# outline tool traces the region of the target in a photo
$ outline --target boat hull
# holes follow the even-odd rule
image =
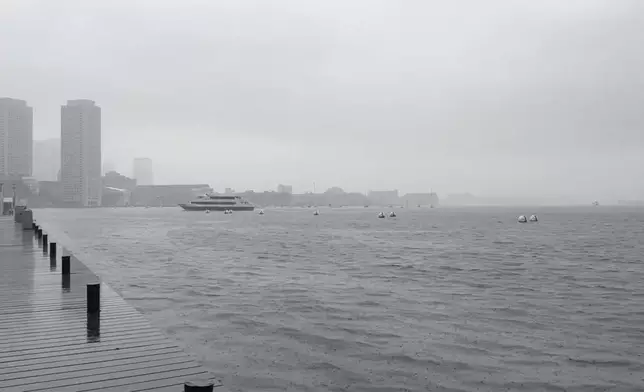
[[[187,211],[207,211],[205,210],[214,211],[224,211],[228,210],[235,211],[252,211],[256,208],[251,205],[233,205],[229,206],[221,205],[211,206],[201,205],[183,204],[179,204],[180,207]]]

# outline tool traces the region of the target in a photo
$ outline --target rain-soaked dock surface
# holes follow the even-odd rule
[[[173,341],[151,326],[149,321],[102,281],[100,317],[88,314],[87,301],[87,284],[97,283],[101,280],[79,261],[71,256],[69,276],[61,273],[62,247],[57,247],[57,258],[51,259],[43,249],[41,240],[35,237],[33,231],[24,231],[10,219],[0,216],[0,392],[53,391],[78,392],[85,391],[118,392],[127,391],[182,391],[186,380],[209,378],[207,371]]]

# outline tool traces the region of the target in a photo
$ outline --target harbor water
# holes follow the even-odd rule
[[[378,219],[374,208],[325,208],[315,217],[312,209],[266,209],[263,216],[256,212],[214,213],[185,212],[177,208],[58,209],[35,210],[35,216],[53,238],[70,249],[155,324],[195,353],[231,391],[471,391],[644,391],[644,209],[600,207],[522,209],[518,208],[396,209],[397,217]],[[517,224],[517,216],[537,213],[538,223]]]

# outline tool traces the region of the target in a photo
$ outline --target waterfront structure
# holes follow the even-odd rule
[[[0,390],[5,392],[30,390],[51,391],[105,390],[120,391],[154,391],[223,390],[221,383],[213,379],[213,375],[190,355],[174,340],[166,336],[108,285],[102,284],[94,271],[66,251],[64,244],[53,242],[54,234],[39,222],[31,221],[32,211],[24,210],[20,226],[8,219],[0,219],[0,237],[4,246],[0,246],[0,264],[2,288],[0,292],[0,313],[4,316],[0,333],[3,362],[1,366]],[[28,241],[24,229],[32,229],[36,240]],[[43,334],[44,325],[49,333]]]
[[[293,192],[293,188],[291,185],[287,185],[279,184],[277,187],[277,192],[280,193],[285,193],[292,194]]]
[[[56,181],[57,179],[61,163],[61,142],[60,138],[54,138],[50,139],[33,141],[33,176],[39,181]]]
[[[68,100],[67,105],[61,106],[61,180],[63,187],[63,202],[70,206],[87,207],[100,206],[102,193],[101,174],[101,109],[91,100],[81,99],[77,100]]]
[[[135,158],[133,161],[133,176],[136,181],[138,185],[154,185],[153,176],[153,169],[152,160],[148,158]]]
[[[428,193],[408,193],[401,197],[402,204],[410,207],[423,206],[427,207],[430,206],[437,207],[439,204],[439,199],[437,194],[433,192]]]
[[[27,105],[26,101],[17,99],[7,98],[0,98],[0,175],[28,176],[32,176],[33,134],[33,109]]]
[[[103,176],[102,181],[103,187],[107,187],[124,189],[132,191],[137,187],[137,181],[121,174],[115,171],[110,171]]]

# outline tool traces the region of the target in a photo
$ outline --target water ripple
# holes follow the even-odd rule
[[[308,209],[267,209],[265,215],[183,213],[176,209],[136,209],[38,210],[36,216],[60,242],[67,245],[158,326],[194,352],[234,391],[581,391],[644,391],[644,266],[644,210],[613,208],[541,209],[539,224],[518,225],[514,217],[526,212],[505,208],[467,209],[402,210],[396,219],[378,220],[373,209],[326,210],[314,219]]]

